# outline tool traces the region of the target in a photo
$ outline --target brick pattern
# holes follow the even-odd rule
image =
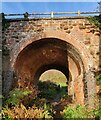
[[[74,38],[78,41],[85,44],[86,47],[90,53],[93,57],[94,62],[96,70],[98,68],[99,62],[99,55],[98,57],[99,51],[99,37],[101,33],[95,25],[91,25],[88,20],[82,19],[76,19],[70,20],[66,19],[68,20],[48,20],[30,21],[25,21],[11,22],[9,23],[9,27],[4,31],[3,32],[3,38],[4,48],[9,50],[11,51],[16,44],[20,44],[21,40],[26,39],[27,39],[34,36],[34,37],[41,34],[41,32],[49,30],[57,30],[62,31]]]
[[[8,87],[6,87],[7,85],[9,80],[7,80],[12,78],[7,77],[9,73],[9,76],[12,76],[11,68],[10,63],[11,65],[11,60],[12,54],[11,54],[14,48],[16,48],[17,43],[19,46],[23,43],[20,43],[25,40],[26,41],[30,39],[31,38],[40,38],[41,35],[46,31],[60,31],[64,33],[68,36],[69,36],[79,43],[83,43],[85,46],[87,51],[89,52],[93,59],[92,60],[94,64],[94,69],[98,69],[100,61],[99,54],[100,35],[101,33],[99,29],[95,25],[88,23],[90,22],[86,19],[64,19],[60,20],[37,20],[21,21],[17,21],[7,22],[8,27],[1,32],[3,32],[2,36],[3,44],[3,61],[4,59],[3,68],[5,78],[5,82],[4,89],[6,89],[7,93],[10,90],[11,82],[11,80]],[[86,81],[85,79],[82,84],[82,78],[83,77],[85,76],[79,77],[74,79],[77,80],[74,88],[76,92],[76,97],[78,102],[79,103],[83,104],[84,103],[83,99],[87,100],[88,98],[90,102],[90,94],[91,96],[94,92],[95,91],[90,91],[91,87],[95,87],[95,80],[93,75],[95,74],[90,71],[85,71]],[[93,82],[90,88],[91,81],[90,83],[91,78]],[[60,55],[64,56],[63,53]],[[8,72],[6,74],[6,71],[10,71]],[[74,74],[75,73],[76,75],[76,72],[72,73]],[[41,52],[43,49],[39,51]],[[78,70],[78,66],[76,66],[77,68]],[[80,90],[79,88],[81,88],[81,92]],[[16,50],[20,50],[20,47],[19,49]],[[46,52],[48,49],[47,47]],[[79,87],[75,86],[78,85]],[[62,53],[58,51],[60,53],[58,54]],[[73,93],[74,95],[75,93],[75,92]],[[79,44],[78,47],[79,49]],[[26,55],[25,58],[27,57]],[[57,58],[59,59],[58,56]],[[28,69],[27,71],[29,72]],[[82,100],[81,98],[82,95]],[[74,52],[73,54],[75,54]],[[36,57],[38,57],[37,55]],[[13,59],[15,59],[14,57]],[[83,72],[82,74],[84,74]],[[80,78],[80,82],[79,80]],[[84,86],[84,90],[83,88]],[[79,93],[80,91],[80,95]],[[84,99],[83,97],[84,95]],[[33,51],[32,52],[33,54]],[[50,55],[51,57],[51,54]],[[46,61],[47,63],[47,60]],[[7,90],[8,88],[8,91]]]

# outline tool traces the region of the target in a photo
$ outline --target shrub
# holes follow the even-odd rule
[[[10,118],[14,118],[12,119],[17,118],[38,118],[42,117],[42,113],[43,111],[39,109],[35,108],[37,107],[30,108],[27,110],[25,106],[22,104],[19,105],[12,108],[14,109],[6,108],[4,108],[3,111],[3,117],[4,119],[6,115],[7,117],[10,116]]]
[[[101,108],[97,109],[96,109],[91,112],[91,114],[95,116],[95,118],[99,117],[97,118],[101,117]]]
[[[33,92],[29,90],[25,90],[21,89],[23,90],[16,88],[15,89],[11,91],[8,98],[5,102],[5,105],[13,105],[11,106],[15,105],[14,106],[18,105],[21,99],[23,99],[24,96],[27,96]]]
[[[101,74],[100,74],[96,76],[98,86],[99,85],[101,85]]]
[[[41,82],[41,80],[38,85],[39,89],[40,92],[39,97],[49,99],[54,99],[55,98],[57,94],[57,89],[58,87],[55,83],[48,81]]]
[[[17,118],[53,118],[53,115],[54,113],[52,108],[46,105],[44,105],[44,109],[40,108],[37,108],[34,104],[33,106],[28,108],[28,110],[23,104],[19,104],[21,105],[18,105],[12,108],[13,109],[6,107],[7,108],[3,108],[2,113],[3,119],[7,120],[5,119],[7,119],[11,120]]]
[[[55,113],[55,111],[54,111],[52,106],[45,103],[43,107],[44,107],[44,113],[43,111],[44,118],[53,118],[53,117]]]
[[[88,112],[86,108],[86,107],[79,105],[75,106],[71,106],[65,107],[65,109],[63,111],[63,118],[67,119],[68,118],[87,118],[89,113]]]
[[[31,95],[32,98],[33,96],[33,91],[21,89],[15,88],[17,89],[12,90],[9,95],[8,99],[5,101],[4,106],[2,110],[2,118],[6,120],[8,120],[6,119],[12,120],[16,118],[18,119],[19,118],[36,118],[34,119],[39,118],[53,118],[54,111],[53,110],[52,106],[48,105],[45,102],[43,106],[38,106],[37,108],[35,104],[33,101],[33,105],[30,107],[29,105],[31,101],[29,100]],[[39,99],[35,98],[32,99],[35,99],[38,104],[39,104]],[[27,108],[26,105],[23,104],[23,101],[27,102],[26,104],[28,105]]]
[[[92,24],[96,25],[100,25],[101,23],[101,18],[96,16],[91,16],[89,17],[88,18],[89,22]]]
[[[91,111],[90,114],[94,116],[96,118],[101,118],[101,100],[99,100],[99,104],[98,102],[99,107]]]

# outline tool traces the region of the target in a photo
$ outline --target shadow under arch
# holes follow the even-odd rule
[[[82,71],[83,74],[84,68],[83,62],[81,56],[77,50],[76,48],[75,48],[71,45],[70,44],[60,40],[61,39],[53,38],[44,38],[46,39],[41,39],[37,41],[36,41],[29,45],[20,52],[16,60],[14,68],[17,73],[20,73],[18,72],[22,70],[19,68],[23,68],[20,65],[24,66],[23,65],[23,64],[28,62],[27,59],[32,59],[34,58],[36,60],[32,62],[36,62],[33,64],[37,64],[35,63],[39,61],[41,62],[39,63],[42,63],[40,67],[39,68],[35,68],[37,69],[36,71],[39,69],[43,68],[43,70],[44,72],[44,69],[49,68],[49,69],[54,68],[58,69],[63,72],[64,72],[63,68],[64,70],[65,68],[65,74],[67,78],[68,76],[68,72],[69,74],[68,70],[70,66],[69,67],[68,60],[69,62],[68,58],[72,59],[72,60],[75,64],[76,66],[78,71],[78,75],[80,75]],[[49,63],[44,63],[44,60],[47,59],[47,61],[45,62],[49,61]],[[35,51],[33,54],[34,55],[31,55],[31,51]],[[40,49],[42,50],[36,51],[37,50]],[[34,56],[33,58],[32,58],[29,57]],[[30,67],[32,64],[29,64]],[[59,60],[63,59],[62,60],[62,61]],[[37,72],[35,72],[36,75]],[[39,54],[39,59],[38,57]],[[50,61],[51,58],[51,63]],[[32,68],[31,69],[33,72]],[[44,59],[42,59],[43,57]],[[67,73],[66,71],[67,69]],[[46,55],[43,55],[44,54]],[[35,56],[36,55],[38,56]],[[58,58],[55,58],[56,57]],[[47,66],[49,67],[46,67]],[[60,66],[62,67],[59,67]]]
[[[38,69],[34,77],[34,80],[38,81],[41,75],[46,71],[53,69],[60,71],[63,73],[68,81],[67,82],[70,80],[72,80],[72,78],[71,74],[68,69],[69,68],[67,68],[64,66],[63,66],[56,64],[51,64],[47,65],[44,65],[40,68]]]
[[[70,87],[71,86],[69,91],[71,91],[70,94],[73,95],[74,93],[74,83],[76,83],[76,81],[77,77],[84,73],[84,66],[81,55],[77,49],[69,43],[57,38],[50,38],[52,37],[48,38],[41,39],[32,43],[27,46],[21,51],[17,57],[14,68],[15,70],[16,75],[18,78],[19,79],[20,77],[20,83],[18,80],[18,83],[24,87],[24,81],[27,79],[31,86],[32,84],[32,86],[36,84],[41,74],[47,70],[52,69],[56,69],[61,71],[66,77],[68,79],[72,78],[73,79],[69,80]],[[84,96],[83,85],[82,79],[83,81],[83,76],[82,76],[79,81],[80,85],[78,84],[77,84],[79,91],[75,92],[77,94],[76,98],[78,99],[78,102],[82,101],[82,104],[84,100]],[[78,97],[79,95],[81,97],[79,98]],[[81,84],[82,88],[80,86]],[[82,96],[82,100],[81,99]]]
[[[92,67],[93,63],[90,61],[92,61],[92,57],[85,47],[85,45],[83,43],[79,42],[74,38],[71,38],[71,36],[69,36],[65,33],[61,31],[56,31],[52,30],[54,31],[46,31],[38,35],[36,35],[32,37],[28,38],[28,40],[24,39],[19,43],[21,44],[16,44],[12,50],[10,54],[11,58],[11,68],[13,69],[17,58],[22,51],[27,47],[37,41],[42,40],[40,39],[44,39],[48,38],[47,39],[51,38],[58,39],[69,44],[78,50],[79,55],[81,55],[85,69],[86,69],[88,70],[91,65]]]

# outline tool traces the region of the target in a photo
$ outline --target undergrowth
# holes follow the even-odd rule
[[[53,105],[49,101],[50,99],[49,94],[51,97],[51,99],[55,97],[57,93],[62,93],[59,95],[63,95],[64,93],[64,96],[62,96],[62,99],[66,99],[69,97],[66,94],[65,89],[62,88],[63,90],[61,91],[61,87],[57,86],[53,83],[47,82],[49,83],[39,83],[40,88],[40,92],[36,92],[38,90],[35,88],[31,90],[27,89],[24,89],[16,88],[10,92],[8,99],[5,100],[3,104],[2,115],[3,119],[6,120],[12,120],[16,118],[18,119],[20,118],[27,119],[25,118],[43,119],[50,118],[48,119],[53,119],[56,113],[56,110],[55,110]],[[62,112],[62,117],[63,119],[74,118],[97,118],[99,119],[101,115],[101,108],[96,109],[92,110],[88,110],[85,106],[77,105],[68,105],[67,107],[66,105]],[[42,93],[43,91],[44,95]],[[38,96],[41,95],[41,97]],[[48,90],[49,88],[49,92]],[[37,93],[37,95],[35,94]]]
[[[16,118],[18,119],[19,118],[53,118],[54,112],[55,112],[52,107],[52,106],[47,104],[46,102],[42,102],[42,106],[38,106],[39,102],[40,103],[39,99],[36,98],[38,97],[34,97],[35,95],[34,96],[31,94],[34,94],[33,91],[31,91],[27,89],[21,89],[17,88],[13,90],[12,90],[9,95],[8,99],[4,101],[3,105],[2,114],[2,118],[6,120],[8,120],[6,119],[12,120]],[[33,102],[35,99],[38,104],[37,105]],[[31,101],[33,103],[30,107]]]

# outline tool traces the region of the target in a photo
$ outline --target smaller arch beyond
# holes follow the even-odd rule
[[[69,69],[64,66],[56,64],[47,64],[49,65],[44,65],[42,66],[37,70],[33,79],[35,80],[33,81],[38,81],[42,73],[43,73],[48,70],[55,69],[62,72],[65,76],[66,76],[67,80],[72,79],[71,75],[69,71]]]
[[[48,70],[47,70],[41,74],[40,78],[39,76],[39,81],[51,81],[58,84],[59,82],[63,82],[67,83],[67,79],[63,72],[60,71],[56,69],[50,69]]]

